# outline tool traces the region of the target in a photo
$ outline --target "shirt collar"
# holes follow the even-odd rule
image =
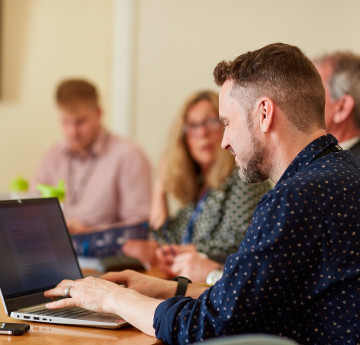
[[[355,136],[357,137],[354,137],[345,141],[341,142],[340,145],[344,150],[348,150],[352,148],[360,139],[360,136]]]
[[[66,142],[63,143],[63,147],[62,148],[64,152],[68,155],[77,156],[84,159],[90,156],[95,157],[99,155],[103,152],[104,152],[109,138],[109,132],[105,130],[105,129],[101,127],[98,135],[95,141],[89,149],[87,150],[82,151],[81,153],[73,152]]]
[[[289,178],[293,176],[298,172],[304,169],[322,152],[329,147],[336,145],[338,142],[334,136],[330,134],[325,135],[320,137],[316,139],[306,146],[295,158],[287,168],[277,183],[278,184]]]

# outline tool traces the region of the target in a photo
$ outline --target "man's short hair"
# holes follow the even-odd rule
[[[71,106],[79,102],[85,102],[90,104],[94,106],[98,106],[98,93],[95,86],[89,82],[85,80],[81,79],[69,79],[61,82],[58,86],[56,92],[56,101],[58,105],[63,106]]]
[[[305,131],[315,125],[325,129],[325,118],[324,114],[325,100],[325,93],[320,76],[312,62],[306,57],[298,47],[281,43],[274,43],[257,50],[243,54],[231,61],[223,61],[218,64],[214,71],[214,77],[217,85],[222,86],[226,80],[231,80],[234,84],[234,96],[240,88],[246,89],[246,103],[249,110],[254,106],[254,102],[260,97],[265,96],[270,97],[283,112],[288,119],[292,123],[301,131]]]
[[[341,51],[330,54],[326,54],[314,60],[315,64],[321,65],[329,63],[331,67],[331,74],[328,82],[328,86],[332,100],[336,101],[345,95],[350,95],[354,100],[354,113],[355,125],[360,129],[360,56],[348,51],[340,52]]]

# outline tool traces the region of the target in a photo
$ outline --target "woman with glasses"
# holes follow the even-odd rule
[[[137,257],[142,261],[152,265],[155,261],[169,278],[180,275],[195,281],[207,281],[211,283],[216,278],[221,278],[215,274],[221,268],[229,254],[236,252],[250,222],[254,210],[262,195],[270,189],[270,183],[246,184],[241,181],[234,165],[234,159],[229,152],[221,149],[221,143],[224,129],[218,118],[218,94],[211,91],[202,91],[194,94],[186,101],[173,126],[165,153],[161,162],[157,179],[155,183],[150,214],[150,225],[155,230],[154,241],[145,242],[133,240],[126,243],[123,249],[126,254]],[[168,201],[170,196],[180,203],[180,209],[174,217],[169,216]]]

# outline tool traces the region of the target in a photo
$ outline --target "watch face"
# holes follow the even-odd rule
[[[206,283],[210,285],[213,285],[222,277],[223,271],[219,270],[214,270],[209,273],[206,280]]]

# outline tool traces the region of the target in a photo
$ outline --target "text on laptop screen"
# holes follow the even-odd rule
[[[19,201],[0,202],[0,286],[5,297],[18,297],[25,293],[41,291],[55,286],[63,279],[77,279],[81,277],[80,269],[76,263],[76,259],[57,199],[35,199]]]

